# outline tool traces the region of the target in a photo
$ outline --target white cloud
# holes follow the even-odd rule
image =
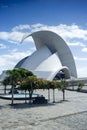
[[[87,41],[87,30],[85,30],[78,26],[74,24],[70,25],[70,26],[62,24],[55,26],[51,26],[45,25],[38,23],[39,24],[29,25],[30,29],[29,27],[29,32],[25,33],[24,37],[25,37],[31,33],[42,30],[49,30],[54,32],[61,36],[67,43],[69,46],[78,46],[85,47],[85,46],[84,42],[83,43],[79,41],[81,40],[82,39],[84,41]],[[28,39],[29,38],[25,39],[24,42],[25,42],[26,39],[26,43],[27,42],[29,42],[30,38]],[[76,40],[74,41],[76,42],[68,42],[71,41],[73,40],[71,39],[78,39],[78,41]],[[32,39],[31,42],[33,41]]]
[[[86,47],[82,49],[83,52],[87,52],[87,47]]]
[[[24,25],[15,26],[11,31],[12,32],[0,32],[0,39],[10,41],[12,42],[13,40],[13,43],[17,43],[20,42],[24,35],[29,34],[36,31],[43,30],[49,30],[55,32],[61,36],[67,41],[67,39],[71,39],[76,38],[84,40],[87,40],[87,30],[85,30],[78,26],[74,24],[70,25],[71,26],[63,24],[62,24],[55,26],[50,26],[38,23],[37,24],[29,25],[26,24]],[[30,42],[30,41],[32,42],[32,40],[31,40],[29,38],[25,40],[27,41],[25,42]]]
[[[0,73],[4,70],[10,69],[14,69],[12,68],[23,58],[30,55],[34,50],[36,48],[32,48],[28,51],[24,52],[18,52],[17,49],[13,49],[12,52],[11,50],[9,54],[6,54],[0,55]]]
[[[85,30],[74,24],[70,25],[70,26],[63,24],[62,24],[55,26],[51,26],[40,24],[35,24],[31,26],[31,32],[33,32],[41,30],[49,30],[55,32],[60,35],[64,38],[67,39],[67,38],[71,39],[72,38],[76,38],[80,39],[87,40],[87,30]]]
[[[87,70],[87,67],[78,67],[77,71],[78,75],[78,77],[87,77],[87,72],[86,74]]]
[[[13,41],[13,43],[16,42],[14,43],[20,42],[24,34],[25,33],[17,32],[0,32],[0,39],[2,40],[9,41]]]
[[[6,49],[7,47],[7,46],[1,43],[0,44],[0,49]]]
[[[74,24],[70,25],[70,26],[62,24],[56,26],[52,26],[44,25],[39,23],[37,24],[31,25],[30,28],[29,33],[27,33],[23,36],[25,37],[31,33],[37,31],[44,30],[48,30],[52,31],[56,33],[62,37],[63,37],[63,38],[69,46],[77,46],[82,47],[82,49],[86,47],[85,42],[86,40],[87,42],[87,30],[85,30],[78,26]],[[30,37],[26,38],[23,42],[29,42],[30,38],[28,38]],[[81,42],[81,38],[82,40],[84,42]],[[31,41],[32,42],[33,42],[32,38]],[[84,51],[82,50],[84,53],[85,51],[84,49]],[[74,42],[71,41],[74,40]]]
[[[84,57],[75,57],[73,58],[77,61],[87,61],[87,56],[86,58]]]
[[[36,23],[38,24],[35,24],[31,25],[31,28],[40,28],[44,26],[44,24]],[[45,26],[46,26],[46,25],[45,24]]]
[[[79,42],[75,41],[77,42],[68,42],[66,43],[70,46],[76,46],[85,47],[87,45],[83,44],[85,43]]]
[[[3,40],[8,40],[9,34],[9,32],[0,32],[0,39]]]
[[[61,31],[58,33],[62,36],[64,36],[62,37],[66,39],[69,38],[69,39],[76,38],[86,40],[87,40],[87,30],[82,29],[78,26],[74,24],[73,24],[69,26],[61,24],[62,25],[57,26],[57,29]]]
[[[18,44],[20,43],[23,37],[27,34],[29,33],[26,33],[14,31],[15,32],[0,32],[0,39],[3,40],[4,40],[11,43]],[[33,39],[30,37],[26,39],[25,42],[29,42],[27,43],[32,42],[33,42]]]
[[[26,25],[22,25],[16,26],[11,30],[15,32],[25,30],[29,30],[30,29],[30,25],[24,24]]]
[[[87,57],[74,57],[76,65],[78,77],[87,77],[87,72],[86,74],[87,70],[87,65],[86,67],[87,63]]]

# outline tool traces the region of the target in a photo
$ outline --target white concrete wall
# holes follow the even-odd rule
[[[50,56],[51,56],[52,53],[50,51],[47,47],[48,46],[45,46],[39,49],[37,50],[39,51],[35,51],[30,57],[28,57],[22,65],[21,67],[25,68],[29,70],[33,70],[32,71],[36,69],[40,64]]]

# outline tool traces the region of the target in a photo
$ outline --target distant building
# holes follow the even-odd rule
[[[24,68],[29,70],[33,72],[38,77],[49,80],[59,79],[64,78],[68,79],[73,78],[71,77],[77,78],[77,73],[75,64],[73,56],[68,46],[65,42],[60,36],[53,32],[49,31],[39,31],[34,33],[33,33],[25,37],[23,40],[30,36],[32,36],[33,39],[35,43],[36,49],[36,51],[30,56],[24,58],[20,61],[19,61],[15,67],[16,68]]]

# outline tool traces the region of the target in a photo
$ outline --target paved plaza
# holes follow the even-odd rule
[[[72,91],[66,91],[66,101],[62,102],[62,92],[56,90],[55,96],[56,98],[56,103],[53,104],[52,102],[53,98],[52,100],[53,95],[51,90],[51,99],[49,104],[45,105],[33,105],[25,104],[24,101],[15,101],[15,105],[13,106],[11,106],[9,105],[11,101],[5,100],[0,99],[0,130],[87,130],[87,94],[85,93],[76,92]],[[47,98],[48,97],[47,90],[39,90],[34,93],[38,93],[43,95]]]

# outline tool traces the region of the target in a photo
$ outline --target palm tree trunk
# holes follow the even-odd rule
[[[63,101],[65,101],[65,90],[63,90]]]
[[[50,89],[48,89],[48,101],[50,101]]]
[[[6,94],[6,86],[5,84],[4,90],[4,94]]]
[[[32,97],[30,90],[29,92],[29,102],[31,105],[31,95]]]
[[[55,103],[55,89],[53,89],[53,103]]]
[[[14,87],[12,85],[12,100],[11,105],[13,105],[14,101]]]
[[[26,89],[25,92],[25,103],[27,103],[26,98]]]

